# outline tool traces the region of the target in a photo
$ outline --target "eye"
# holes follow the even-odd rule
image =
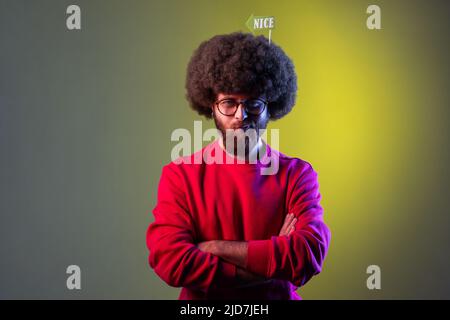
[[[230,99],[225,99],[227,100],[222,100],[220,103],[221,107],[228,108],[234,108],[236,104],[236,102],[235,101]]]
[[[264,106],[264,102],[260,100],[251,100],[247,101],[247,108],[256,110],[260,109]]]

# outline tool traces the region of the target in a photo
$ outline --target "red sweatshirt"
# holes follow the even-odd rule
[[[170,286],[183,287],[179,299],[302,299],[295,291],[320,271],[328,248],[330,233],[322,218],[323,210],[319,202],[321,198],[318,188],[317,175],[309,163],[297,158],[289,157],[267,146],[265,157],[278,156],[279,164],[278,173],[271,175],[263,175],[260,170],[266,162],[239,164],[226,164],[236,159],[222,149],[217,140],[195,154],[177,160],[190,160],[191,164],[172,162],[163,167],[159,184],[157,203],[153,211],[154,219],[147,231],[147,245],[150,252],[149,263],[156,273]],[[264,283],[242,288],[236,276],[236,266],[210,253],[202,252],[196,247],[196,243],[210,240],[235,240],[248,242],[247,271],[272,279]],[[278,236],[287,213],[294,213],[298,220],[293,233],[288,236]],[[224,164],[212,163],[193,164],[195,157],[201,156],[205,151],[216,158],[218,152],[223,156]]]

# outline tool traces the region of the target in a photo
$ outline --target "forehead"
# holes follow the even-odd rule
[[[245,94],[227,93],[218,93],[217,98],[217,100],[219,100],[227,98],[241,100],[241,99],[258,98],[264,98],[264,95],[258,96],[252,96]]]

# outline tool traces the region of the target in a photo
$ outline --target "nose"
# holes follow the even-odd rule
[[[247,118],[247,113],[245,109],[245,108],[241,102],[238,106],[238,109],[236,110],[235,117],[236,119],[240,119],[241,121]]]

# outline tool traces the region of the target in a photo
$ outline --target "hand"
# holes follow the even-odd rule
[[[197,246],[200,251],[210,253],[215,254],[216,250],[216,240],[209,240],[211,241],[206,241],[198,243]]]
[[[197,246],[199,250],[204,252],[213,254],[226,261],[242,268],[246,268],[248,247],[248,243],[245,241],[219,240],[211,240],[198,243]]]
[[[280,231],[279,236],[288,236],[292,234],[295,230],[295,225],[297,221],[297,219],[293,213],[288,213],[285,218],[284,223]]]
[[[263,277],[252,273],[246,270],[239,267],[237,267],[236,272],[237,279],[238,279],[240,283],[241,284],[236,287],[239,288],[243,288],[253,286],[270,283],[272,280]]]

